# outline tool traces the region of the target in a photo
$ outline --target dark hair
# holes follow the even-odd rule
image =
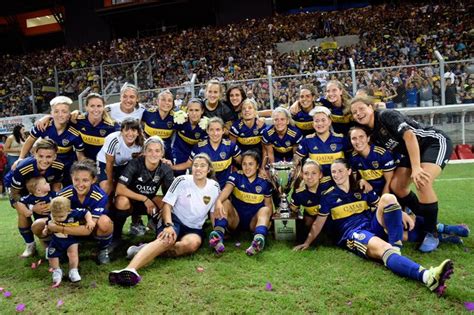
[[[244,158],[248,156],[252,157],[257,163],[257,166],[260,167],[261,165],[261,158],[259,153],[254,150],[246,150],[241,156],[243,161]]]
[[[367,136],[370,137],[371,133],[370,129],[369,129],[365,126],[357,125],[350,128],[347,134],[349,137],[349,141],[352,132],[358,129],[364,131]]]
[[[351,174],[349,176],[349,186],[350,186],[349,190],[352,192],[362,192],[355,177]],[[331,165],[339,163],[339,164],[343,164],[346,168],[347,169],[351,169],[349,162],[346,159],[342,158],[338,158],[331,163]]]
[[[14,126],[13,131],[12,133],[17,143],[21,143],[22,140],[24,142],[25,140],[21,132],[21,129],[25,127],[24,126],[23,124],[18,124]]]
[[[188,106],[192,103],[198,103],[201,107],[201,109],[204,109],[205,107],[204,101],[202,99],[195,97],[191,98],[187,101],[187,106]]]
[[[128,117],[130,118],[128,118],[124,119],[121,124],[121,131],[130,129],[139,131],[138,132],[138,136],[135,140],[135,144],[141,147],[143,146],[144,141],[144,137],[140,123],[137,119]]]
[[[70,171],[71,177],[75,172],[80,171],[85,171],[89,172],[91,176],[95,179],[97,178],[97,169],[96,165],[94,161],[90,159],[86,159],[79,161],[75,161],[71,167]]]
[[[208,154],[204,153],[198,153],[197,156],[196,154],[192,160],[193,164],[197,159],[203,159],[207,162],[209,169],[209,171],[207,175],[207,178],[216,179],[215,176],[215,172],[214,168],[212,164],[212,161]]]
[[[305,84],[300,86],[299,91],[300,93],[303,90],[309,90],[312,96],[315,96],[316,94],[316,90],[314,86],[310,84]]]
[[[230,94],[232,90],[237,89],[240,91],[242,98],[241,104],[247,97],[246,93],[245,91],[241,85],[232,85],[227,89],[226,94],[226,100],[229,106],[233,104],[230,101]]]

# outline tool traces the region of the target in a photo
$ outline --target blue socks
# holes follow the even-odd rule
[[[263,236],[264,237],[266,237],[268,233],[268,229],[267,226],[263,225],[262,225],[255,227],[255,231],[254,235],[258,235],[259,234]]]
[[[98,244],[99,250],[106,249],[111,244],[112,240],[113,233],[108,235],[102,236],[95,236],[95,238],[98,242]]]
[[[227,228],[228,224],[228,222],[226,218],[218,219],[216,218],[214,222],[214,231],[218,233],[222,240],[224,239],[225,232]]]
[[[33,243],[34,241],[34,237],[33,233],[31,229],[31,227],[24,228],[20,228],[20,226],[18,229],[26,244],[27,243]]]
[[[387,268],[396,274],[405,277],[423,282],[423,275],[426,270],[421,266],[410,259],[401,255],[399,251],[394,248],[392,248],[385,251],[383,255],[382,259]]]
[[[386,206],[383,210],[383,216],[388,235],[388,240],[391,245],[400,248],[404,245],[402,244],[403,238],[403,233],[402,210],[400,205],[396,204]]]

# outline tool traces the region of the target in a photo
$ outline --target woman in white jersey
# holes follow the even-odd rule
[[[121,122],[121,131],[117,131],[110,134],[105,138],[105,142],[101,149],[97,155],[97,163],[99,172],[98,176],[98,180],[101,188],[110,196],[115,189],[115,184],[122,171],[130,160],[135,157],[138,156],[142,149],[144,138],[142,130],[139,121],[133,118],[127,118]]]
[[[108,111],[111,118],[120,124],[124,120],[129,117],[133,118],[139,121],[141,121],[145,109],[139,102],[139,98],[138,87],[134,85],[129,83],[125,83],[122,87],[120,91],[120,102],[110,104],[105,107],[106,111]]]
[[[199,249],[204,235],[202,227],[209,213],[214,211],[214,205],[220,192],[219,185],[215,180],[211,179],[213,172],[211,160],[206,154],[201,153],[194,156],[192,167],[192,175],[183,175],[176,178],[163,199],[164,205],[162,213],[162,217],[157,226],[157,238],[151,243],[130,247],[127,252],[128,257],[134,257],[126,269],[109,272],[109,283],[127,286],[134,286],[142,279],[136,271],[151,262],[156,257],[166,253],[170,256],[180,256],[193,253]]]

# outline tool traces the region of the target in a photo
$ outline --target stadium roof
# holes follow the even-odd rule
[[[39,10],[46,9],[60,5],[61,5],[66,1],[62,0],[9,0],[7,1],[2,1],[0,15],[3,16],[9,16],[27,12],[35,11]]]

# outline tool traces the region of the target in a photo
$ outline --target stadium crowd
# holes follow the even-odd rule
[[[443,3],[422,5],[406,4],[402,7],[393,7],[386,5],[332,12],[303,13],[291,15],[277,15],[259,20],[248,20],[225,26],[183,30],[149,38],[115,39],[109,42],[98,42],[78,48],[61,47],[48,51],[37,51],[18,56],[14,55],[0,55],[2,66],[0,77],[0,111],[3,116],[31,113],[31,97],[25,76],[33,80],[35,88],[35,99],[40,111],[48,108],[47,103],[54,95],[54,65],[59,70],[59,94],[75,97],[88,86],[98,93],[100,89],[100,64],[104,62],[104,85],[114,80],[118,83],[111,90],[116,93],[123,82],[133,80],[133,64],[114,66],[107,65],[146,59],[153,54],[152,63],[152,77],[147,77],[147,70],[143,67],[139,72],[141,89],[179,86],[189,81],[194,72],[197,76],[196,83],[203,84],[211,78],[217,78],[222,81],[244,80],[266,77],[266,65],[273,65],[273,76],[302,75],[301,77],[275,79],[274,100],[277,105],[291,103],[297,99],[299,86],[307,83],[315,85],[319,94],[330,79],[339,79],[347,88],[351,86],[350,73],[333,74],[333,71],[349,70],[348,58],[352,57],[358,69],[433,63],[436,59],[433,52],[435,48],[449,61],[472,58],[472,5],[459,1],[454,4]],[[357,72],[357,85],[371,88],[376,96],[394,106],[439,105],[441,96],[439,70],[435,64],[419,68],[411,67]],[[471,102],[473,97],[472,78],[466,72],[467,63],[447,64],[445,71],[450,79],[446,89],[447,104]],[[275,45],[280,42],[333,37],[343,35],[358,35],[361,41],[356,45],[329,50],[318,48],[288,53],[279,53]],[[244,85],[245,92],[256,99],[260,108],[269,108],[268,82],[252,81]]]

